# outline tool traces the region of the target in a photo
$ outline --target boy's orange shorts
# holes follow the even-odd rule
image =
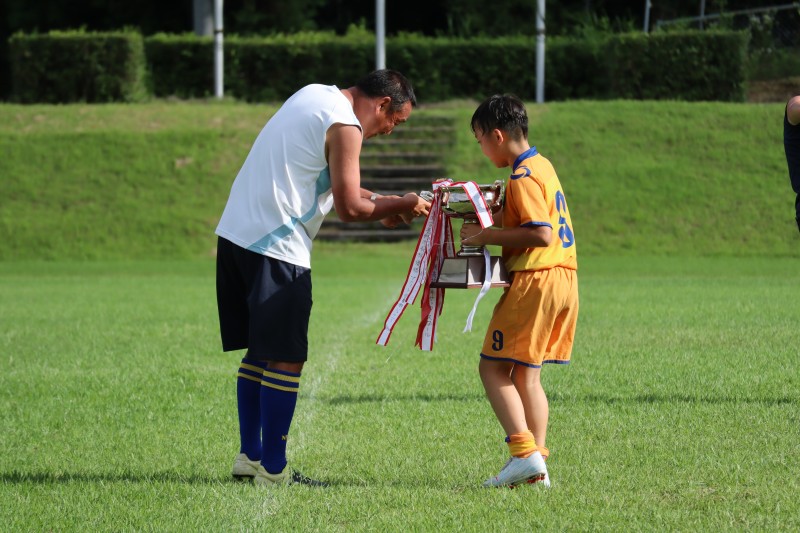
[[[569,363],[576,327],[579,305],[577,272],[572,269],[555,267],[547,270],[513,272],[512,286],[506,289],[496,305],[486,334],[481,357],[491,360],[503,360],[537,368],[544,363]]]

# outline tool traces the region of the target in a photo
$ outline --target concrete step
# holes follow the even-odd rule
[[[389,229],[381,226],[382,229],[352,230],[343,230],[328,228],[323,226],[317,235],[317,239],[328,241],[336,241],[343,242],[347,241],[368,242],[396,242],[406,240],[417,240],[419,237],[419,231],[410,229]]]
[[[424,219],[417,219],[410,225],[402,224],[395,228],[387,228],[378,221],[372,222],[355,222],[347,223],[343,222],[332,212],[326,219],[317,235],[317,239],[330,240],[345,240],[379,242],[391,242],[409,239],[418,239],[419,235],[424,223]]]
[[[374,150],[378,151],[382,149],[401,149],[405,147],[416,149],[420,147],[425,147],[440,148],[444,146],[449,146],[455,143],[452,138],[431,139],[409,138],[402,138],[390,136],[371,138],[364,142],[362,152],[366,150]]]
[[[441,177],[446,171],[444,165],[440,164],[396,164],[394,165],[361,165],[361,172],[362,178],[375,178],[404,176],[409,177]]]
[[[391,134],[393,136],[410,136],[418,138],[425,137],[452,137],[455,130],[454,126],[442,124],[443,125],[429,125],[405,124],[394,129]]]
[[[400,151],[363,151],[361,155],[362,165],[366,162],[370,164],[379,164],[383,165],[394,164],[437,164],[441,158],[441,153],[437,152],[431,152],[409,151],[404,152]]]
[[[390,136],[379,136],[366,140],[362,146],[361,161],[362,187],[383,195],[398,195],[432,189],[432,183],[437,179],[446,177],[446,168],[442,162],[442,153],[455,143],[455,130],[452,120],[447,117],[428,116],[420,113],[414,115],[412,121],[394,130]],[[416,218],[412,225],[391,229],[385,228],[380,222],[342,223],[335,213],[331,213],[324,222],[317,236],[320,240],[335,241],[389,242],[418,239],[424,220]]]
[[[418,194],[423,190],[431,190],[433,181],[438,178],[402,177],[390,177],[388,178],[369,178],[361,180],[361,186],[364,188],[379,194],[386,195],[394,194],[401,195],[410,192],[414,192]]]

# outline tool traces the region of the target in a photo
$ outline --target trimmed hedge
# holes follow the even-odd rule
[[[592,39],[549,38],[546,44],[546,99],[656,99],[744,101],[748,34],[728,31],[687,31],[654,34],[630,33]],[[224,47],[225,94],[249,102],[281,101],[309,82],[349,86],[374,67],[374,38],[366,32],[341,37],[325,31],[256,38],[226,36]],[[406,34],[390,38],[387,43],[387,64],[409,76],[422,103],[458,98],[481,99],[492,93],[512,92],[527,100],[536,96],[535,41],[533,37],[478,38],[466,39],[426,37]],[[47,39],[17,35],[12,40],[12,64],[33,63],[33,67],[15,73],[15,98],[20,101],[106,101],[113,98],[127,100],[134,91],[89,90],[76,82],[102,79],[97,71],[112,77],[113,72],[106,66],[92,69],[92,65],[107,64],[109,58],[98,52],[106,49],[109,57],[116,50],[116,66],[136,64],[111,37],[125,34],[99,34],[92,52],[62,54],[51,39],[47,45],[40,44]],[[143,40],[148,62],[150,93],[158,97],[201,98],[213,94],[213,38],[159,34]],[[50,74],[62,63],[72,69],[67,76]],[[92,39],[82,32],[69,38],[82,42]],[[74,56],[82,59],[74,66]]]
[[[741,101],[745,99],[746,64],[749,35],[744,32],[727,32],[719,31],[697,32],[686,31],[678,33],[655,33],[646,38],[637,38],[630,33],[609,38],[607,51],[615,60],[609,63],[609,89],[612,97],[626,99],[660,99]]]
[[[374,68],[374,43],[371,38],[359,35],[343,38],[331,33],[315,32],[260,38],[225,37],[223,51],[225,93],[247,101],[272,101],[285,99],[299,88],[310,83],[322,83],[348,86]],[[174,35],[158,34],[145,39],[145,48],[149,63],[153,94],[158,97],[173,96],[185,98],[210,96],[213,92],[213,39],[192,34]]]
[[[9,40],[9,53],[12,81],[12,100],[24,103],[42,103],[135,101],[143,99],[148,95],[145,84],[145,59],[143,39],[141,35],[132,31],[100,33],[89,33],[81,31],[52,31],[46,34],[15,34]]]
[[[744,97],[747,34],[740,32],[686,32],[658,34],[635,33],[610,36],[599,40],[549,39],[546,48],[546,96],[549,101],[578,98],[609,99],[615,98],[742,101]],[[421,101],[438,101],[456,98],[482,98],[495,92],[512,92],[527,100],[535,97],[535,39],[525,37],[455,39],[400,35],[387,42],[387,64],[409,76]],[[329,34],[311,33],[264,38],[228,38],[225,42],[225,93],[249,101],[272,101],[285,99],[301,86],[314,82],[350,85],[373,67],[375,43],[367,37],[344,38]],[[208,95],[213,83],[213,41],[193,36],[156,36],[145,40],[152,71],[154,93],[158,96],[200,97]]]

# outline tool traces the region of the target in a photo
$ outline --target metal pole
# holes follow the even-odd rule
[[[214,0],[215,13],[214,22],[214,75],[215,97],[219,99],[223,98],[223,0]]]
[[[645,5],[644,22],[643,29],[644,33],[649,33],[650,19],[651,0],[645,0]]]
[[[545,0],[537,0],[536,27],[536,103],[544,103],[545,49]]]
[[[704,25],[703,21],[705,16],[705,0],[701,0],[700,4],[699,21],[699,29],[703,29]]]
[[[376,58],[375,60],[376,70],[386,68],[385,39],[385,0],[376,0]]]
[[[213,20],[213,15],[212,0],[193,0],[193,25],[195,34],[199,36],[212,36],[214,27]]]

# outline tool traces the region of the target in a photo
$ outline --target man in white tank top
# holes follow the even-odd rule
[[[430,204],[412,192],[403,196],[381,197],[361,187],[359,159],[363,139],[387,133],[408,119],[416,100],[411,84],[397,71],[377,70],[347,89],[315,84],[304,87],[288,99],[262,129],[235,180],[218,227],[217,296],[223,351],[247,349],[237,376],[237,395],[241,447],[233,467],[233,476],[263,485],[294,483],[323,485],[287,467],[286,443],[295,408],[302,368],[307,358],[307,332],[311,307],[310,255],[313,241],[325,217],[334,205],[338,216],[344,222],[381,220],[387,227],[427,214]]]

